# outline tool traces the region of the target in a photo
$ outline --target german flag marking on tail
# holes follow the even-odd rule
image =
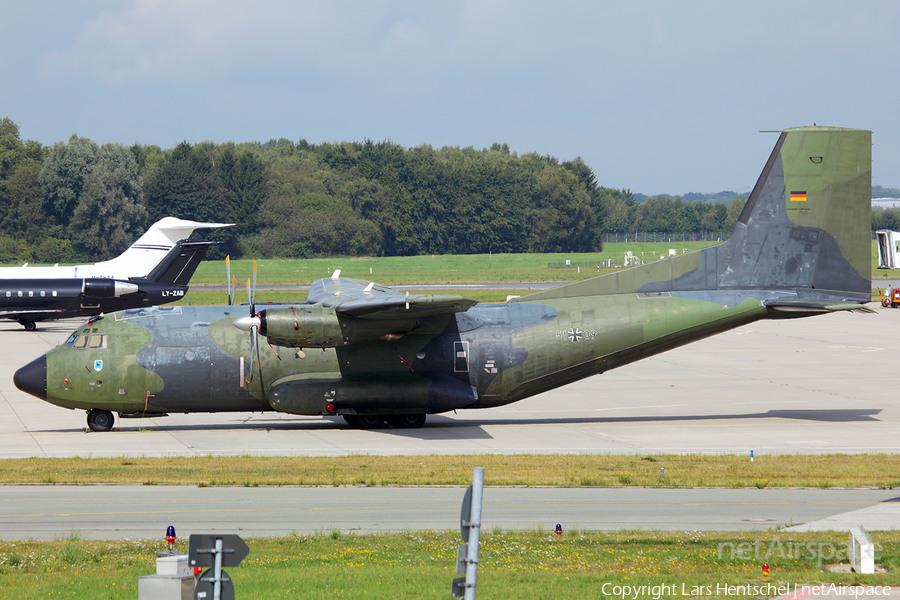
[[[803,202],[807,201],[807,193],[804,191],[790,191],[790,201],[799,201]]]

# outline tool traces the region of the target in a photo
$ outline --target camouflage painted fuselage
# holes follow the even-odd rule
[[[260,348],[260,365],[250,363],[250,336],[232,326],[235,318],[246,314],[247,307],[180,307],[140,311],[135,317],[123,312],[79,328],[70,340],[47,354],[47,401],[68,408],[96,408],[127,413],[255,411],[271,409],[298,414],[326,414],[333,412],[379,413],[441,412],[458,408],[481,408],[509,403],[696,339],[761,318],[766,312],[758,300],[733,294],[723,304],[675,298],[661,293],[552,300],[541,304],[519,303],[475,306],[464,313],[431,317],[415,331],[395,341],[377,341],[345,347],[301,350],[286,347]]]

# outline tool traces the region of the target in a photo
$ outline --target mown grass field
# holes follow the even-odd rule
[[[574,263],[601,263],[606,260],[615,260],[621,265],[626,251],[631,251],[636,256],[651,260],[673,249],[680,253],[697,249],[710,245],[715,242],[676,242],[678,243],[616,244],[605,244],[603,252],[583,254],[522,254],[430,255],[403,257],[368,257],[356,258],[344,257],[305,259],[258,259],[258,283],[270,285],[307,285],[317,279],[330,277],[334,269],[342,269],[342,276],[377,281],[385,285],[442,283],[575,281],[598,275],[598,268],[549,268],[548,263],[570,260]],[[190,282],[194,285],[226,285],[224,261],[203,261]],[[232,274],[242,287],[252,274],[252,260],[244,259],[231,261]],[[612,272],[613,268],[603,268],[599,272]]]
[[[649,587],[645,593],[628,598],[657,598],[650,589],[658,585],[659,598],[689,598],[704,597],[755,598],[756,593],[716,593],[717,586],[772,586],[827,583],[878,586],[897,584],[896,573],[900,566],[900,532],[873,534],[877,561],[890,571],[870,576],[831,573],[821,568],[846,556],[846,534],[758,532],[746,533],[622,531],[614,534],[571,530],[558,537],[549,531],[509,532],[483,531],[480,546],[477,594],[479,598],[578,599],[614,598],[614,586]],[[354,599],[395,598],[402,599],[449,598],[460,537],[458,532],[413,532],[372,535],[346,534],[335,530],[312,535],[246,539],[251,552],[240,566],[227,569],[235,587],[235,598],[350,598]],[[155,553],[164,548],[165,541],[83,541],[76,535],[56,542],[0,542],[0,597],[27,600],[41,598],[108,599],[136,599],[139,576],[155,573]],[[760,567],[764,561],[770,568],[770,575],[764,578]],[[187,552],[186,538],[175,544],[180,551]]]
[[[887,488],[900,487],[896,457],[889,455],[757,455],[752,463],[747,456],[725,455],[667,455],[645,456],[607,455],[559,455],[347,456],[311,461],[304,457],[209,456],[205,457],[134,458],[37,458],[0,460],[0,484],[119,484],[227,486],[342,485],[469,485],[475,466],[485,467],[485,484],[492,486],[578,486],[727,487],[812,487],[819,488],[857,486]]]
[[[616,261],[621,267],[626,250],[645,260],[657,260],[672,248],[679,254],[715,244],[717,242],[627,243],[606,243],[602,252],[583,254],[509,254],[477,255],[436,255],[401,257],[365,257],[359,258],[341,257],[314,259],[258,259],[258,281],[270,285],[307,285],[317,279],[328,277],[334,269],[341,268],[343,276],[377,281],[386,285],[398,284],[528,282],[578,281],[598,274],[615,271],[617,268],[549,268],[548,264],[570,260],[574,263],[602,263],[608,260]],[[225,261],[203,261],[191,281],[195,285],[225,285]],[[232,273],[242,286],[252,274],[252,259],[232,260]],[[872,279],[900,278],[900,270],[877,270],[877,248],[873,240],[871,248]]]

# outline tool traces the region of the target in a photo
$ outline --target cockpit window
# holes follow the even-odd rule
[[[65,342],[77,349],[83,349],[87,348],[94,349],[102,349],[107,348],[107,336],[103,334],[78,335],[76,332]]]

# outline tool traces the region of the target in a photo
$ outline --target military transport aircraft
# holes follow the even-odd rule
[[[814,126],[783,130],[729,238],[721,244],[518,298],[504,304],[477,305],[473,300],[453,295],[403,295],[379,284],[336,276],[313,283],[306,302],[267,306],[258,312],[252,302],[247,306],[165,307],[118,312],[76,329],[66,342],[17,371],[13,379],[17,388],[63,408],[88,410],[88,423],[92,430],[110,430],[116,411],[122,417],[153,417],[173,412],[278,411],[302,415],[340,415],[353,427],[422,427],[427,414],[466,408],[486,408],[510,403],[759,319],[801,317],[837,311],[866,311],[870,296],[870,236],[871,140],[870,131]]]
[[[203,223],[167,217],[157,222],[124,252],[116,258],[91,265],[61,266],[0,267],[0,318],[16,320],[28,331],[35,330],[37,321],[83,316],[89,316],[131,308],[146,307],[175,301],[184,296],[190,279],[212,242],[187,239],[195,229],[225,227],[231,224]]]

